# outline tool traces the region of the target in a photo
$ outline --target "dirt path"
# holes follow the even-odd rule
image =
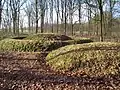
[[[102,78],[94,77],[81,77],[69,76],[64,74],[56,73],[55,72],[50,70],[45,64],[44,58],[45,57],[41,56],[41,59],[37,60],[37,58],[32,60],[33,56],[31,57],[30,58],[28,54],[28,60],[27,58],[23,60],[23,58],[19,59],[20,58],[16,58],[16,60],[14,55],[14,59],[12,54],[7,54],[7,58],[5,58],[5,54],[0,54],[2,55],[0,58],[0,90],[120,90],[120,76],[100,77]],[[20,55],[20,54],[15,55],[17,56]]]

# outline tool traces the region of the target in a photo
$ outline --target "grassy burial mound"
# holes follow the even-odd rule
[[[104,75],[115,74],[119,74],[120,70],[120,43],[104,42],[96,42],[92,43],[84,44],[70,45],[66,46],[53,51],[47,55],[46,60],[48,65],[53,69],[57,71],[64,71],[77,72],[82,73],[83,71],[85,75],[95,76]]]
[[[5,39],[0,41],[0,50],[3,51],[12,51],[27,52],[34,52],[47,51],[51,51],[59,48],[63,46],[74,44],[86,43],[86,42],[88,43],[92,41],[89,39],[75,39],[75,40],[65,35],[49,34],[43,34],[45,33],[41,34],[29,35],[30,36],[25,35],[19,36],[20,37],[15,36],[10,39]]]
[[[64,44],[63,45],[61,41],[49,41],[41,40],[43,41],[39,40],[27,40],[13,39],[3,39],[5,40],[1,40],[0,43],[0,51],[11,51],[26,52],[36,52],[47,51],[51,51],[58,48],[63,46]]]
[[[45,42],[34,40],[23,40],[9,39],[5,39],[1,41],[0,42],[0,51],[11,51],[26,52],[37,52],[44,51],[48,49],[49,45],[50,45],[54,42]]]
[[[88,43],[93,42],[91,39],[87,38],[72,38],[68,36],[64,35],[60,35],[51,33],[50,34],[46,33],[41,34],[29,35],[29,36],[23,39],[28,40],[41,40],[54,41],[62,41],[63,43],[70,44],[77,44]]]
[[[54,49],[58,48],[62,46],[61,41],[64,40],[62,41],[67,40],[71,40],[71,38],[67,36],[63,35],[47,34],[37,34],[35,35],[31,35],[27,37],[23,36],[18,37],[14,37],[11,39],[5,39],[1,41],[0,42],[0,50],[3,51],[16,51],[23,52],[21,51],[25,52],[29,52],[33,51],[35,52],[46,51],[50,51]]]
[[[46,41],[52,42],[53,43],[49,44],[49,47],[50,51],[58,48],[64,46],[74,44],[80,44],[93,42],[91,39],[87,38],[78,38],[76,39],[75,37],[75,39],[65,35],[61,35],[50,33],[51,34],[46,33],[40,34],[31,35],[23,39],[26,40],[37,40],[45,42]]]
[[[42,33],[40,34],[30,35],[24,39],[29,40],[46,40],[53,41],[57,40],[58,41],[59,40],[64,41],[68,40],[72,40],[73,39],[65,35],[59,35],[51,33],[50,34],[48,33]]]
[[[30,35],[27,37],[23,39],[26,40],[35,40],[45,43],[43,46],[45,49],[45,51],[51,51],[58,48],[69,44],[67,42],[65,43],[62,42],[66,41],[71,40],[73,39],[65,35],[59,35],[51,33],[50,34],[46,33],[43,33],[41,34]]]
[[[37,47],[39,45],[36,45],[40,43],[38,41],[26,40],[21,40],[9,39],[5,39],[1,41],[0,42],[0,50],[3,51],[17,51],[21,52],[24,51],[22,52],[27,51],[35,51],[40,49]]]

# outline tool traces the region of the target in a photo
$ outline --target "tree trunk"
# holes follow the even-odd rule
[[[64,33],[66,36],[67,26],[67,0],[65,0],[65,26]]]
[[[19,21],[20,17],[20,11],[18,11],[18,15],[17,26],[17,34],[19,37],[19,25],[20,21],[19,23],[20,19]]]
[[[81,32],[81,4],[79,0],[79,10],[78,8],[79,16],[79,32]]]
[[[36,35],[38,32],[38,0],[36,0]]]
[[[13,33],[15,36],[16,32],[16,21],[13,17]]]
[[[28,20],[28,24],[29,28],[28,26],[29,30],[29,34],[31,31],[31,18],[29,17],[31,17],[29,13]]]
[[[41,33],[45,32],[44,31],[44,10],[41,15]]]
[[[1,28],[2,16],[2,0],[0,0],[0,26]]]
[[[57,34],[59,30],[59,0],[57,0]]]
[[[59,15],[57,11],[57,34],[59,30]]]
[[[100,36],[100,40],[102,43],[104,38],[103,37],[103,27],[102,29],[103,25],[102,26],[103,22],[102,24],[103,20],[103,11],[102,0],[100,0],[99,4],[100,14],[100,24],[101,28],[100,33],[101,34]]]

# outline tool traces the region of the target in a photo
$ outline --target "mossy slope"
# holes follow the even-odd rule
[[[58,49],[51,52],[51,54],[50,52],[46,58],[47,64],[53,69],[57,71],[72,71],[81,70],[85,72],[85,74],[94,76],[103,75],[114,74],[118,74],[120,71],[120,43],[102,42],[96,42],[94,43],[83,44],[73,45],[69,45]]]
[[[67,40],[71,40],[73,39],[65,35],[59,35],[51,33],[50,34],[46,33],[42,33],[40,34],[30,35],[24,39],[31,40],[50,40],[48,41],[53,40],[51,41],[55,40],[59,40],[63,41]]]
[[[8,39],[3,39],[5,40],[1,40],[0,43],[0,51],[12,51],[27,52],[37,52],[49,50],[50,45],[54,45],[54,42],[47,42],[46,40],[46,42],[35,40],[22,40]],[[52,50],[52,47],[51,48]]]
[[[17,51],[22,52],[20,51],[27,52],[25,51],[29,52],[33,51],[34,52],[39,51],[37,52],[42,51],[51,51],[67,45],[75,44],[88,43],[92,41],[89,39],[75,39],[75,40],[65,35],[50,34],[46,34],[44,33],[42,34],[38,34],[32,35],[26,36],[28,35],[23,35],[18,37],[16,36],[10,38],[12,39],[5,39],[1,41],[0,42],[0,51]]]

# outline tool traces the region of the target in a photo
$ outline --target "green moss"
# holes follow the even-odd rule
[[[87,75],[96,76],[102,75],[115,74],[119,74],[120,68],[119,66],[120,62],[120,43],[101,42],[98,42],[94,43],[83,44],[73,45],[69,45],[58,49],[51,52],[51,54],[50,52],[46,58],[47,64],[53,69],[57,71],[71,71],[71,72],[79,70],[83,70]]]

